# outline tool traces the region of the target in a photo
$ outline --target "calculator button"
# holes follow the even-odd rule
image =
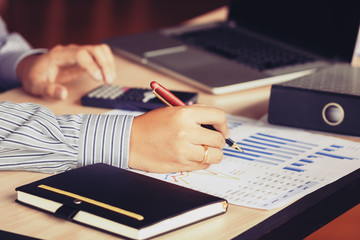
[[[104,91],[103,87],[100,87],[96,89],[88,94],[89,97],[93,97],[97,96],[103,92]]]

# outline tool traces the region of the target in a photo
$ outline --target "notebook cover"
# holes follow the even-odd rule
[[[10,232],[2,230],[0,230],[0,239],[13,240],[39,240],[41,239],[31,237],[29,236],[24,235],[15,233],[14,232]]]
[[[17,188],[15,190],[27,193],[64,204],[65,209],[59,209],[56,215],[71,220],[71,214],[75,214],[79,210],[91,213],[98,216],[138,229],[146,227],[158,222],[199,207],[218,202],[224,202],[225,200],[217,197],[182,187],[126,170],[114,167],[104,164],[96,164],[64,172]],[[45,185],[73,193],[132,212],[142,215],[145,218],[141,221],[98,206],[85,202],[76,205],[73,198],[37,187],[40,185]],[[191,223],[191,219],[189,219],[189,224]]]

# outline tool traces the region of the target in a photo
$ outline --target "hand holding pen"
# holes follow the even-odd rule
[[[150,85],[153,90],[153,93],[168,106],[182,106],[187,105],[183,102],[169,91],[165,88],[155,81],[152,81]],[[229,138],[226,138],[226,143],[231,147],[242,152],[244,151],[236,144],[236,142]],[[203,127],[212,130],[216,130],[212,125],[206,124],[202,124]],[[204,145],[205,153],[203,162],[206,162],[207,154],[207,146]]]
[[[223,158],[223,149],[226,144],[225,140],[230,133],[227,124],[225,112],[218,108],[208,107],[197,104],[190,106],[182,106],[185,104],[177,98],[167,96],[168,91],[164,88],[159,88],[159,84],[153,83],[152,86],[160,97],[164,97],[169,100],[168,105],[177,107],[166,107],[156,109],[135,117],[132,122],[129,146],[129,157],[128,166],[131,168],[151,172],[166,173],[188,171],[193,171],[208,168],[211,164],[215,164],[221,162]],[[207,124],[214,127],[217,131],[212,131],[205,128],[203,124]]]
[[[224,111],[220,109],[195,104],[191,106],[165,107],[156,109],[135,117],[133,121],[131,129],[129,158],[128,165],[130,168],[153,172],[166,173],[186,171],[193,171],[207,168],[212,164],[216,164],[222,161],[223,157],[223,149],[226,145],[225,138],[230,133],[226,121],[226,115]],[[201,126],[202,123],[213,125],[218,131],[211,131]]]

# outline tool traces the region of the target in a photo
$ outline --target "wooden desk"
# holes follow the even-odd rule
[[[46,239],[114,239],[114,236],[76,224],[61,220],[33,209],[27,208],[14,202],[16,195],[14,189],[18,186],[47,176],[43,174],[27,172],[0,172],[1,185],[0,190],[0,229]],[[196,224],[172,233],[159,237],[165,239],[226,239],[234,237],[240,232],[244,231],[278,211],[260,211],[231,205],[228,213],[210,220]],[[102,113],[109,110],[80,106],[80,96],[100,84],[84,77],[68,85],[70,90],[69,99],[62,101],[47,100],[27,95],[20,89],[16,89],[0,94],[0,100],[19,102],[35,102],[50,108],[57,114],[76,113]],[[216,106],[224,109],[228,112],[258,119],[266,113],[270,87],[221,96],[213,96],[200,91],[199,102],[212,106]],[[117,70],[117,84],[135,87],[148,87],[151,80],[156,80],[171,89],[194,91],[194,88],[136,64],[121,58],[116,58]]]
[[[303,214],[315,211],[322,200],[333,194],[338,190],[344,188],[351,182],[353,183],[350,190],[357,189],[356,193],[352,195],[352,202],[346,205],[346,209],[335,212],[338,215],[358,203],[360,199],[358,191],[360,184],[359,171],[349,177],[327,188],[310,195],[287,207],[268,211],[251,209],[239,206],[230,205],[227,213],[158,237],[158,239],[230,239],[239,236],[244,239],[258,239],[268,233],[274,233],[273,237],[280,232],[282,239],[302,238],[327,222],[315,217],[305,218]],[[14,189],[18,186],[48,176],[44,174],[28,172],[0,172],[0,213],[0,229],[43,239],[97,239],[119,239],[116,236],[56,218],[40,211],[22,206],[14,202],[16,195]],[[219,107],[230,113],[258,119],[267,113],[270,86],[261,88],[219,96],[210,95],[199,90],[199,102],[211,106]],[[16,89],[0,94],[0,101],[27,102],[35,102],[50,108],[56,114],[79,113],[102,113],[108,110],[81,106],[79,97],[99,84],[84,77],[67,85],[70,90],[69,99],[62,101],[47,100],[27,95],[20,89]],[[116,60],[117,68],[117,84],[134,87],[148,87],[151,80],[156,80],[171,89],[194,91],[198,91],[190,86],[148,69],[117,56]],[[320,225],[310,227],[305,223],[288,227],[287,223],[297,223],[303,220],[310,223],[315,219]],[[291,235],[292,231],[298,235]],[[300,216],[300,220],[295,220]],[[287,230],[283,231],[284,226]]]

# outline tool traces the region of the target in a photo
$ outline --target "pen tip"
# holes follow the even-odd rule
[[[245,152],[237,145],[235,145],[234,148],[239,151],[241,152]]]

